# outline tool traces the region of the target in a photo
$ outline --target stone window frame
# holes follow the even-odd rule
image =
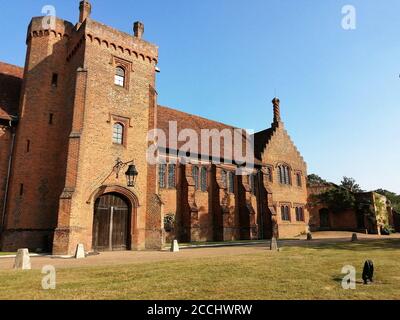
[[[296,217],[295,221],[298,223],[304,223],[305,221],[305,210],[306,206],[305,204],[295,203],[294,202],[293,206],[295,210],[295,219]],[[300,209],[302,210],[302,220],[298,220],[297,217],[297,210]]]
[[[281,186],[291,186],[293,185],[292,176],[293,170],[291,166],[288,163],[284,162],[278,162],[275,167],[276,169],[277,167],[278,181]],[[288,184],[287,182],[286,184],[285,173],[284,171],[284,180],[282,183],[282,173],[281,168],[286,169],[287,169]]]
[[[114,87],[119,88],[125,89],[129,91],[130,83],[130,73],[134,71],[132,62],[128,60],[116,56],[112,56],[112,59],[111,64],[113,67],[113,83]],[[122,68],[125,72],[124,85],[122,86],[115,84],[115,74],[116,70],[118,67]]]
[[[109,116],[108,123],[112,123],[112,128],[111,126],[112,134],[113,134],[114,125],[117,123],[118,123],[122,124],[123,128],[122,144],[115,143],[112,138],[113,144],[114,145],[118,145],[122,146],[126,148],[127,146],[127,132],[129,127],[133,127],[131,125],[131,119],[126,117],[110,114]]]
[[[294,175],[295,177],[296,183],[296,187],[301,188],[302,188],[304,183],[303,182],[303,172],[300,170],[293,170]],[[297,179],[301,178],[300,179],[300,180]],[[299,183],[300,181],[300,185]]]
[[[279,205],[281,217],[281,221],[284,223],[291,223],[292,221],[292,204],[288,202],[280,202]],[[282,209],[284,208],[288,208],[288,220],[284,219],[283,213],[284,213]]]
[[[123,123],[119,122],[114,122],[113,125],[113,134],[112,139],[114,144],[121,145],[123,145],[125,140],[124,137],[125,127]]]
[[[208,190],[208,170],[206,166],[202,166],[201,165],[199,174],[200,176],[200,191],[203,192],[207,192]]]
[[[178,168],[176,163],[162,162],[161,161],[158,165],[158,171],[157,169],[158,179],[158,185],[159,189],[164,189],[162,190],[171,189],[176,189],[177,187],[177,172]],[[171,172],[174,172],[173,177],[171,180]],[[171,185],[171,181],[173,181],[173,185]],[[170,169],[173,168],[173,171]]]

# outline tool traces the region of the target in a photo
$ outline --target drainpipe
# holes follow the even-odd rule
[[[12,132],[12,136],[11,143],[9,158],[8,165],[8,169],[7,173],[6,182],[5,192],[3,206],[2,210],[1,227],[1,231],[4,231],[5,227],[5,216],[7,204],[10,179],[11,169],[13,156],[15,140],[16,135],[15,130],[13,127],[12,120],[10,120],[9,124]]]

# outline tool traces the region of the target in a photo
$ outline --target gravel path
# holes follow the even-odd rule
[[[220,247],[183,249],[177,253],[172,253],[168,251],[134,251],[112,252],[105,252],[98,255],[90,256],[85,259],[75,260],[77,259],[68,259],[49,257],[31,257],[32,269],[40,269],[46,265],[52,265],[57,268],[91,267],[96,266],[108,266],[130,264],[136,264],[152,262],[168,261],[184,259],[214,257],[220,257],[232,255],[237,255],[258,253],[262,252],[271,253],[268,249],[269,241],[262,243],[237,246]],[[317,232],[313,234],[313,240],[311,242],[303,239],[295,240],[279,240],[279,245],[283,247],[286,246],[297,246],[316,245],[324,243],[341,242],[350,241],[352,232]],[[400,239],[400,234],[396,234],[389,236],[382,236],[358,234],[358,237],[361,241],[370,240]],[[9,270],[13,268],[14,258],[0,258],[0,270]]]

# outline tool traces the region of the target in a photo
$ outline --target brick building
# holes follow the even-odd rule
[[[91,4],[87,1],[80,1],[79,22],[75,24],[56,18],[54,25],[43,23],[43,17],[33,18],[28,28],[25,69],[0,63],[0,171],[1,249],[8,250],[25,247],[61,254],[72,254],[78,243],[83,243],[87,250],[126,250],[159,249],[167,239],[176,238],[181,241],[220,241],[294,236],[306,232],[308,224],[306,177],[307,171],[306,164],[288,134],[280,117],[280,102],[276,97],[273,101],[273,122],[271,127],[244,139],[253,141],[251,170],[245,175],[237,175],[240,164],[227,158],[227,149],[236,147],[233,143],[224,144],[224,148],[215,153],[213,149],[205,149],[188,160],[183,144],[172,145],[171,122],[176,123],[178,132],[187,129],[199,134],[205,129],[232,134],[237,128],[157,105],[156,78],[159,47],[143,40],[144,24],[135,22],[133,35],[121,32],[91,19]],[[155,152],[159,161],[155,163],[148,162],[148,148],[157,140],[149,138],[149,131],[158,129],[168,133],[165,144],[157,142]]]
[[[354,198],[355,204],[351,208],[345,209],[335,210],[327,204],[320,201],[316,197],[330,190],[345,189],[333,183],[327,182],[315,184],[310,184],[307,186],[308,194],[308,209],[310,217],[309,222],[310,231],[354,231],[372,234],[381,234],[385,228],[392,227],[394,231],[398,232],[397,221],[397,215],[394,211],[390,202],[386,197],[376,192],[350,192]]]

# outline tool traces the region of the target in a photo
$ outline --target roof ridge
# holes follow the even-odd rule
[[[173,111],[183,114],[187,115],[200,119],[205,120],[208,122],[219,124],[230,128],[233,129],[240,129],[245,130],[245,129],[234,126],[218,121],[214,120],[201,116],[184,111],[179,110],[171,107],[158,104],[157,107],[159,107]]]

